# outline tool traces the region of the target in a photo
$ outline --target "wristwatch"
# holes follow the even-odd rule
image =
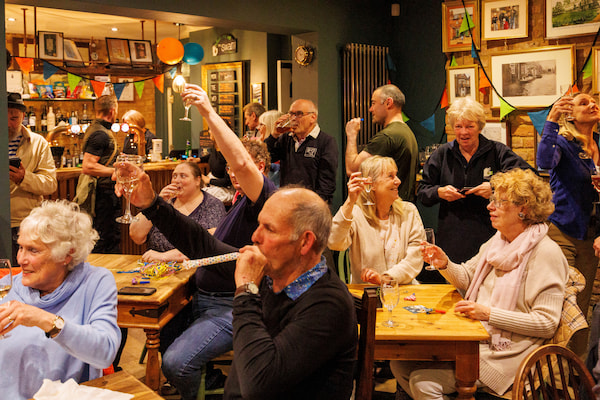
[[[259,289],[257,285],[252,281],[249,282],[244,284],[236,288],[235,295],[233,296],[236,296],[243,293],[247,293],[251,294],[256,295],[259,293]]]
[[[64,322],[63,318],[57,315],[54,320],[53,322],[53,326],[48,332],[44,332],[47,338],[52,338],[56,336],[64,327]]]

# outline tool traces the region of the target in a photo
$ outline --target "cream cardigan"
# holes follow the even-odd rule
[[[402,201],[403,210],[402,215],[391,214],[389,218],[390,224],[396,224],[399,228],[398,245],[400,249],[398,258],[393,265],[386,265],[383,243],[380,238],[379,231],[368,223],[360,207],[354,206],[352,212],[352,220],[346,219],[340,208],[334,217],[331,233],[328,242],[328,247],[333,250],[343,251],[350,247],[350,256],[352,276],[351,283],[364,283],[360,278],[361,268],[366,267],[371,268],[381,274],[385,272],[399,280],[400,284],[410,284],[421,270],[423,265],[420,247],[421,241],[425,241],[425,235],[422,221],[416,207],[412,203]]]

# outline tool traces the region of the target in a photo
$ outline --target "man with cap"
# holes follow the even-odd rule
[[[31,131],[22,124],[26,108],[19,93],[8,93],[8,109],[9,159],[12,159],[9,168],[10,191],[12,251],[12,264],[17,266],[16,257],[18,249],[17,239],[20,223],[30,212],[34,208],[39,206],[45,195],[49,195],[55,192],[57,188],[56,169],[49,145],[45,138]]]

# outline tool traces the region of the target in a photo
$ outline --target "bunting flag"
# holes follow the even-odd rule
[[[33,63],[34,59],[33,58],[15,57],[14,57],[16,60],[19,66],[22,71],[28,74],[33,71]]]
[[[481,93],[485,93],[485,89],[492,86],[484,72],[483,74],[480,74],[479,79],[479,90]]]
[[[143,90],[145,85],[145,81],[135,81],[134,84],[136,91],[138,95],[138,99],[142,97]]]
[[[69,88],[72,93],[82,79],[82,77],[69,73],[67,73],[68,81]]]
[[[173,67],[168,73],[169,73],[171,78],[172,80],[175,76],[177,72],[177,67]]]
[[[461,25],[459,29],[459,34],[461,34],[470,30],[470,28],[474,28],[474,25],[468,12],[467,13],[465,9],[465,15],[463,18]]]
[[[43,74],[44,80],[47,80],[58,71],[58,67],[57,67],[52,64],[48,62],[44,61],[43,64]]]
[[[94,94],[95,92],[96,97],[100,97],[102,94],[104,90],[104,88],[106,84],[107,83],[103,82],[92,80],[91,83],[93,88]]]
[[[478,53],[477,50],[475,46],[475,45],[474,41],[472,44],[471,53],[471,57],[475,59],[479,58],[478,57]]]
[[[405,123],[409,121],[410,119],[403,111],[402,114],[403,122],[405,122]]]
[[[392,57],[388,54],[386,54],[386,68],[390,71],[396,71],[396,67],[394,62],[393,61]]]
[[[589,57],[582,71],[583,73],[583,78],[585,79],[591,77],[593,73],[592,69],[593,69],[592,59],[593,58]]]
[[[120,83],[113,83],[113,87],[114,89],[115,95],[119,101],[125,87],[129,82],[122,82]]]
[[[550,109],[551,108],[547,108],[540,111],[534,112],[529,112],[527,113],[531,120],[534,127],[539,135],[541,136],[545,122],[549,113]]]
[[[455,67],[458,66],[456,59],[454,55],[453,54],[451,60],[450,65],[451,67]]]
[[[433,114],[425,120],[420,123],[421,125],[422,126],[430,132],[431,132],[434,137],[435,135],[435,113]]]
[[[505,116],[511,113],[511,112],[515,110],[515,108],[508,104],[503,98],[499,96],[500,102],[500,120],[503,120]]]
[[[571,92],[572,94],[579,93],[579,90],[576,84],[573,84],[571,88]]]
[[[449,104],[448,103],[448,99],[447,88],[444,88],[440,102],[440,108],[447,108]]]
[[[164,73],[153,78],[152,79],[154,83],[156,88],[162,93],[164,93]]]

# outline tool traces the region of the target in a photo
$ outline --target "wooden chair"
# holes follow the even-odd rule
[[[351,270],[349,254],[349,250],[338,251],[337,265],[338,275],[342,282],[347,283],[351,283],[352,278],[351,277]]]
[[[206,396],[211,395],[224,394],[224,387],[212,389],[206,389],[206,381],[207,365],[203,365],[201,372],[201,379],[199,389],[197,393],[197,400],[205,400]],[[230,351],[212,359],[208,364],[217,365],[231,365],[233,358],[233,351]]]
[[[377,288],[373,287],[369,288],[365,288],[362,299],[355,299],[355,307],[357,315],[357,320],[360,327],[360,333],[357,351],[357,364],[355,394],[355,399],[360,400],[371,400],[373,392],[374,352],[377,305],[378,299]]]
[[[595,399],[593,391],[594,380],[579,357],[566,347],[550,344],[539,347],[523,360],[518,370],[513,384],[512,395],[512,400],[577,400],[585,398],[581,394],[586,393],[588,399]]]

